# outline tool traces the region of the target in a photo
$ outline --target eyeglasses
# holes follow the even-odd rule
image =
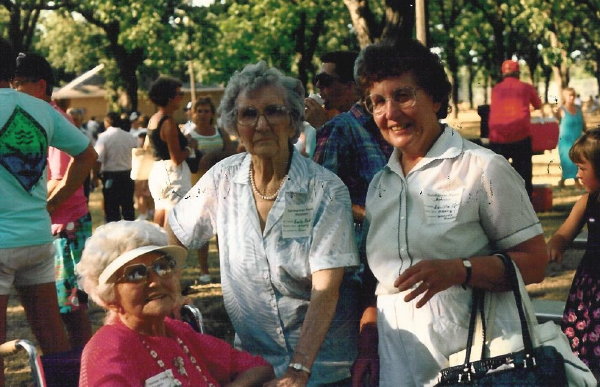
[[[314,77],[313,81],[313,85],[314,85],[320,88],[325,87],[329,87],[336,81],[340,81],[340,77],[326,73],[319,73]]]
[[[380,115],[384,113],[386,104],[388,100],[393,101],[400,108],[410,108],[415,106],[416,102],[416,91],[421,88],[405,87],[401,87],[392,91],[390,99],[378,94],[372,94],[366,97],[365,104],[366,109],[373,115]]]
[[[242,126],[253,127],[257,125],[260,116],[264,116],[268,124],[272,126],[278,125],[287,122],[289,119],[289,112],[288,108],[282,105],[267,105],[261,113],[259,110],[252,106],[243,107],[237,111],[237,123]]]
[[[135,283],[140,283],[146,281],[150,274],[151,269],[158,277],[163,278],[170,276],[173,272],[177,265],[176,259],[168,255],[163,255],[157,259],[148,266],[140,263],[127,266],[124,268],[122,276],[116,282]]]

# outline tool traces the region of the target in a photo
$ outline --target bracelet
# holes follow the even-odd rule
[[[465,280],[461,286],[465,290],[470,281],[472,276],[472,266],[471,261],[467,258],[462,258],[462,263],[466,270],[466,276]]]
[[[289,363],[288,368],[290,368],[296,371],[301,371],[305,372],[309,375],[311,374],[311,370],[307,367],[300,363]]]

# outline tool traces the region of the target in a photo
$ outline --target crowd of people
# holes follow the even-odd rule
[[[444,122],[449,110],[450,83],[439,57],[414,39],[369,45],[358,53],[346,51],[327,52],[313,83],[319,95],[307,95],[301,82],[262,62],[247,65],[231,76],[217,110],[211,98],[201,97],[185,106],[181,81],[164,75],[153,81],[148,93],[157,110],[151,117],[108,112],[101,128],[83,127],[83,113],[75,108],[63,113],[50,99],[54,79],[48,61],[36,54],[14,54],[8,42],[0,40],[0,197],[11,197],[0,204],[0,342],[6,341],[6,309],[11,286],[16,287],[44,356],[82,352],[79,385],[294,386],[434,386],[450,355],[465,348],[473,289],[486,289],[494,299],[493,336],[521,330],[501,257],[507,256],[515,262],[526,284],[542,282],[548,260],[558,260],[586,221],[591,234],[588,250],[576,274],[565,310],[564,331],[574,350],[596,375],[600,375],[600,330],[599,278],[596,261],[600,237],[593,222],[599,214],[600,132],[587,132],[572,89],[563,90],[564,103],[556,113],[561,122],[560,153],[564,179],[572,178],[589,192],[578,201],[565,223],[546,245],[541,224],[531,204],[531,141],[529,131],[530,106],[541,108],[535,88],[519,80],[519,63],[508,59],[502,66],[503,79],[492,91],[490,150],[469,141]],[[179,278],[190,250],[197,254],[201,284],[213,281],[208,269],[208,242],[217,236],[223,302],[236,334],[233,344],[195,331],[176,317],[184,301]],[[105,223],[92,232],[85,185],[103,187]],[[87,296],[107,311],[103,327],[93,334],[87,312]],[[184,107],[190,121],[179,126],[174,117]]]

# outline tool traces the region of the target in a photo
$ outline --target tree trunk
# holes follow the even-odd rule
[[[295,34],[296,36],[295,50],[300,56],[298,63],[298,77],[304,86],[305,90],[308,82],[308,74],[312,67],[312,61],[318,44],[318,40],[324,29],[325,15],[323,10],[317,13],[316,19],[314,24],[310,29],[312,33],[309,39],[305,38],[308,30],[306,13],[302,12],[300,16],[300,22]]]
[[[559,92],[566,86],[563,75],[562,71],[563,65],[556,65],[552,64],[552,72],[554,81],[558,86]],[[560,44],[558,38],[554,32],[550,31],[549,34],[550,46],[553,48],[560,48]],[[561,62],[563,55],[561,53]]]
[[[470,63],[467,67],[467,72],[468,80],[467,78],[468,93],[469,105],[470,109],[474,109],[474,103],[473,98],[474,100],[473,91],[473,86],[474,72],[473,67]]]
[[[549,91],[550,83],[552,75],[552,69],[548,67],[543,67],[544,85],[545,89],[544,94],[544,101],[547,103],[556,103],[559,101],[549,101]]]
[[[412,37],[415,24],[415,0],[386,0],[383,18],[379,21],[371,10],[369,0],[343,0],[349,12],[360,48],[362,48],[372,43],[384,40],[392,43],[398,39]]]

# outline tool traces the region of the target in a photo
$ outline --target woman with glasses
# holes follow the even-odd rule
[[[439,57],[415,40],[404,40],[395,45],[375,44],[362,50],[355,65],[355,77],[365,96],[365,102],[384,138],[395,148],[386,166],[375,176],[370,184],[366,202],[367,236],[366,244],[368,263],[378,281],[376,322],[366,322],[361,333],[369,345],[360,348],[361,354],[378,353],[373,347],[378,344],[380,386],[422,386],[436,384],[439,370],[448,366],[448,355],[463,349],[466,341],[472,288],[500,291],[506,290],[502,260],[494,253],[507,254],[517,263],[526,284],[543,280],[547,258],[542,228],[525,191],[523,181],[503,157],[464,139],[452,128],[439,122],[447,115],[451,87]],[[494,321],[493,337],[519,329],[513,295],[509,293],[495,293],[496,311],[487,321]],[[357,363],[355,377],[358,382],[368,370],[377,375],[377,363],[372,356],[363,355]],[[379,339],[367,340],[376,328]]]
[[[180,273],[187,254],[186,250],[179,246],[167,245],[167,237],[163,230],[155,224],[145,221],[119,221],[100,226],[88,241],[77,269],[82,278],[84,288],[96,303],[104,308],[107,312],[104,326],[98,330],[84,349],[81,367],[80,386],[214,386],[232,384],[243,386],[261,385],[273,377],[272,367],[261,358],[235,349],[228,344],[214,337],[197,333],[187,324],[169,317],[180,304]]]
[[[225,128],[236,132],[248,152],[229,157],[212,167],[172,211],[169,217],[167,230],[172,232],[173,241],[196,249],[218,232],[221,278],[225,306],[236,332],[236,344],[251,353],[261,355],[274,366],[277,379],[272,385],[322,385],[332,383],[349,383],[350,367],[355,357],[357,331],[356,288],[342,282],[345,272],[351,274],[358,261],[353,235],[349,192],[338,177],[301,155],[293,146],[303,122],[304,90],[300,82],[260,62],[249,65],[232,76],[226,88],[220,107],[221,118]]]
[[[178,128],[173,117],[174,112],[180,108],[183,98],[182,85],[180,81],[174,78],[160,76],[151,86],[149,92],[149,99],[158,106],[158,111],[149,119],[147,135],[156,160],[150,173],[148,181],[150,191],[155,203],[154,221],[163,227],[166,220],[166,212],[175,205],[191,187],[191,172],[185,160],[191,155],[196,155],[193,147],[188,145],[188,141]]]

